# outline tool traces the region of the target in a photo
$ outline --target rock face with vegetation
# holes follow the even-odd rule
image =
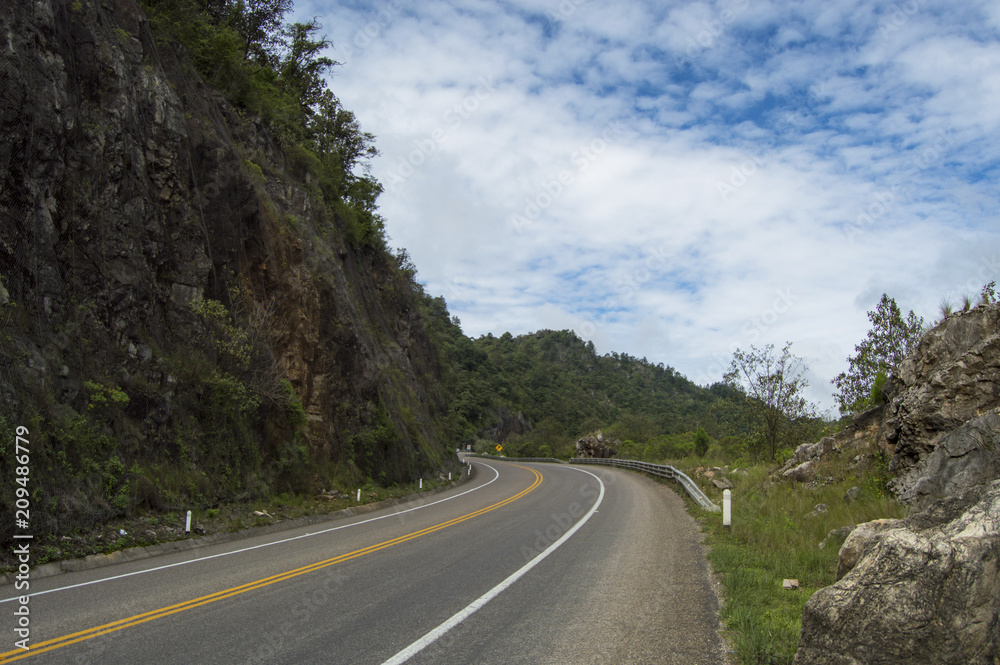
[[[861,419],[875,424],[855,429],[872,441],[861,444],[891,454],[889,488],[915,512],[908,519],[867,522],[854,529],[839,552],[838,583],[817,592],[806,604],[796,664],[831,663],[837,665],[926,663],[994,665],[1000,655],[1000,322],[1000,305],[988,302],[950,316],[926,333],[881,390],[884,403],[882,413],[868,412]],[[801,449],[802,456],[816,451],[808,446]]]
[[[939,501],[927,510],[907,518],[866,523],[854,530],[841,548],[839,581],[815,593],[806,605],[800,644],[794,661],[796,665],[926,664],[943,665],[994,665],[1000,651],[1000,480],[966,490],[963,494]]]
[[[35,535],[70,532],[143,507],[191,506],[281,491],[315,491],[343,481],[405,482],[443,467],[448,458],[438,357],[421,317],[421,291],[399,259],[387,251],[373,204],[379,185],[353,171],[371,141],[332,97],[308,90],[310,60],[267,53],[191,2],[80,1],[11,3],[0,15],[0,31],[7,36],[0,65],[4,93],[0,99],[0,409],[2,476],[8,478],[14,427],[30,428]]]
[[[973,472],[978,463],[970,463],[969,453],[992,469],[998,462],[996,419],[987,417],[975,424],[969,422],[983,417],[1000,407],[1000,304],[988,304],[950,315],[924,336],[883,388],[883,399],[887,403],[879,437],[893,448],[890,470],[897,477],[890,488],[906,501],[928,495],[945,496],[990,478],[989,471],[985,475]],[[942,447],[946,449],[933,461],[927,459]],[[951,469],[956,465],[974,473]]]

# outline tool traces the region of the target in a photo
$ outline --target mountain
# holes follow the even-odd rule
[[[508,333],[469,340],[449,317],[443,298],[425,298],[424,309],[430,332],[441,350],[444,378],[452,397],[449,421],[458,441],[467,445],[478,442],[483,450],[513,441],[506,449],[536,455],[540,446],[567,451],[575,438],[603,427],[622,439],[639,444],[691,432],[703,426],[714,435],[721,436],[724,429],[712,407],[731,394],[723,385],[707,389],[695,385],[672,368],[623,354],[598,355],[592,343],[583,341],[572,332],[544,330],[516,337]]]
[[[190,507],[287,491],[305,492],[369,480],[385,484],[425,477],[452,464],[445,428],[447,397],[440,384],[437,353],[421,321],[419,290],[386,245],[373,204],[379,187],[356,168],[371,141],[329,92],[313,88],[324,63],[308,48],[313,31],[301,28],[292,45],[305,48],[282,60],[235,32],[235,24],[201,9],[227,3],[165,2],[45,0],[10,4],[0,17],[5,43],[0,65],[0,328],[0,476],[12,479],[16,428],[27,428],[30,454],[30,485],[35,533],[63,533],[142,508]],[[3,503],[13,505],[13,484],[7,483]]]

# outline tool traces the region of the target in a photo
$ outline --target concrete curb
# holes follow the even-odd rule
[[[330,513],[276,522],[272,524],[244,529],[238,531],[221,533],[120,550],[109,554],[97,554],[75,559],[47,563],[31,569],[29,575],[32,580],[53,576],[68,572],[74,572],[93,569],[121,563],[151,558],[165,554],[248,538],[345,518],[371,512],[428,496],[432,496],[465,483],[477,473],[473,470],[473,476],[461,474],[459,478],[445,485],[429,490],[401,497],[354,506]],[[9,572],[0,577],[0,587],[14,582],[16,573]]]

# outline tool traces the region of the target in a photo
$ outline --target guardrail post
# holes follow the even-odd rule
[[[723,526],[727,527],[731,527],[731,490],[727,489],[723,493]]]

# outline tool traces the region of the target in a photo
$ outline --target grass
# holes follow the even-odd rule
[[[748,475],[726,474],[733,485],[732,528],[723,527],[720,513],[706,514],[689,500],[690,511],[701,524],[709,549],[708,558],[726,590],[722,617],[729,640],[742,665],[791,664],[798,644],[804,604],[819,589],[834,583],[841,539],[819,546],[832,530],[877,519],[905,517],[906,510],[885,491],[886,469],[882,460],[854,469],[844,460],[820,463],[816,482],[798,485],[771,480],[772,465],[751,466]],[[715,503],[722,504],[722,495],[704,474],[705,461],[688,459],[674,464],[697,481]],[[848,504],[843,496],[854,485],[861,489],[858,500]],[[800,587],[792,592],[782,587],[783,579],[797,579]],[[826,504],[829,512],[815,517],[809,516],[817,504]]]

